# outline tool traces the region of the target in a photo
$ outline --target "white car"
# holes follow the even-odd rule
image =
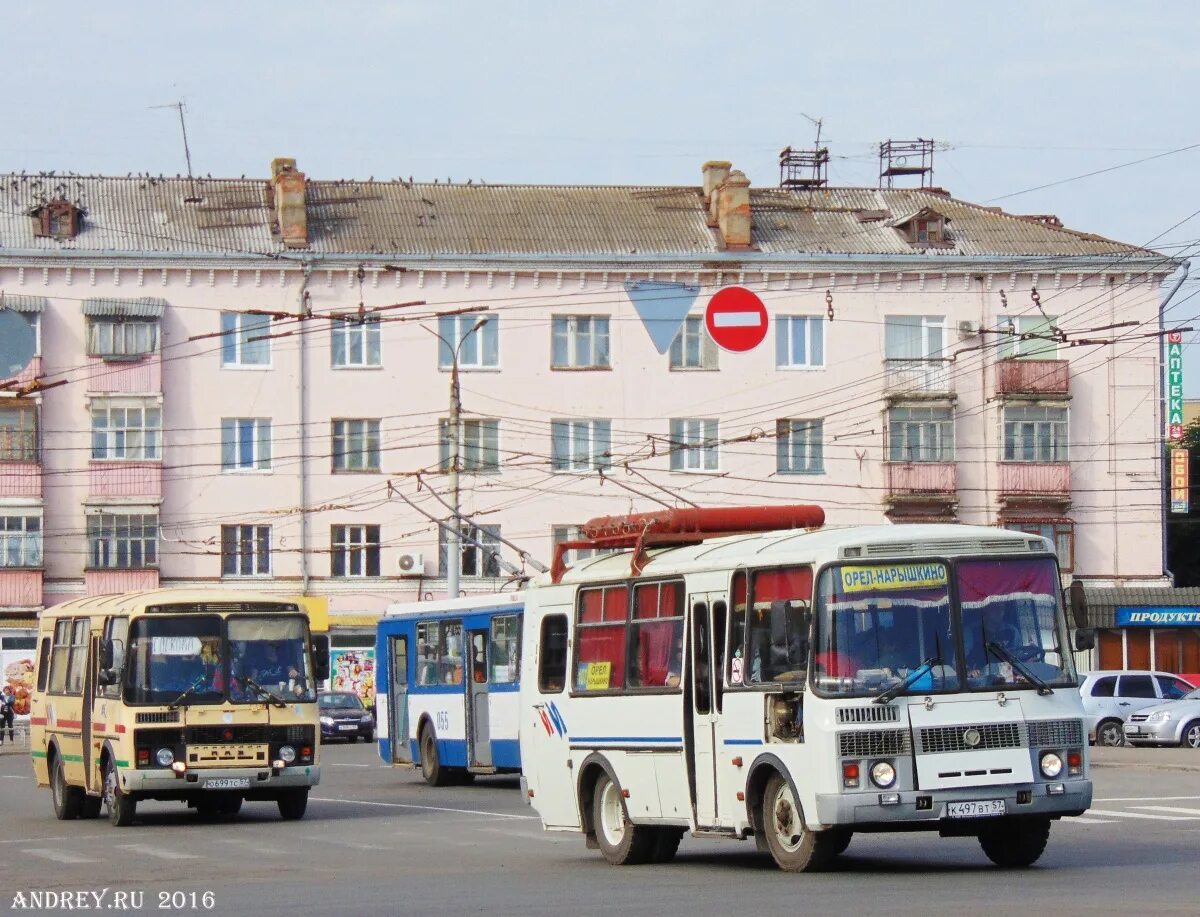
[[[1131,744],[1171,744],[1200,750],[1200,689],[1195,689],[1180,699],[1165,702],[1130,715],[1124,725],[1125,740]]]
[[[1109,670],[1088,672],[1079,688],[1089,725],[1089,737],[1098,745],[1120,746],[1125,743],[1124,721],[1132,715],[1181,697],[1193,690],[1194,686],[1176,675],[1164,672],[1141,670]]]

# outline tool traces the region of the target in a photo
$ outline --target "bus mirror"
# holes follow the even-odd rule
[[[113,640],[106,639],[100,642],[100,649],[99,668],[103,671],[107,671],[113,669],[114,651]],[[101,682],[104,683],[112,683],[110,682]]]
[[[97,673],[97,683],[101,686],[108,686],[114,684],[116,680],[115,674],[111,668],[100,668]]]
[[[1077,651],[1088,651],[1094,649],[1096,642],[1096,633],[1095,628],[1085,627],[1075,629],[1074,636],[1074,646]]]
[[[1090,624],[1088,617],[1088,603],[1083,583],[1079,580],[1074,580],[1068,590],[1067,604],[1070,609],[1074,626],[1081,630],[1089,628]]]
[[[330,655],[328,645],[325,641],[313,641],[312,648],[314,671],[314,676],[317,681],[323,681],[329,679],[330,669]]]

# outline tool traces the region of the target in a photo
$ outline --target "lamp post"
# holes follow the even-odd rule
[[[449,349],[452,357],[450,395],[450,410],[448,423],[449,453],[448,481],[451,494],[452,521],[450,529],[447,533],[447,592],[452,599],[459,595],[459,578],[461,562],[459,499],[459,463],[461,399],[460,393],[458,360],[461,347],[466,339],[483,327],[489,320],[485,317],[476,321],[474,325],[460,336],[456,344],[452,344],[435,331],[423,325]]]

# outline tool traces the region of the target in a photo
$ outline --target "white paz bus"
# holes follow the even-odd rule
[[[999,529],[956,525],[905,525],[823,530],[821,509],[795,506],[683,510],[593,520],[583,527],[587,541],[562,545],[550,576],[526,590],[519,727],[524,790],[548,830],[580,831],[613,864],[668,861],[685,833],[755,840],[785,871],[817,870],[845,850],[855,832],[931,830],[946,836],[977,836],[987,857],[1003,866],[1030,866],[1045,849],[1052,820],[1084,813],[1091,801],[1086,738],[1056,557],[1046,539]],[[563,568],[562,550],[584,546],[628,549]],[[1075,643],[1085,649],[1091,634],[1080,630]]]

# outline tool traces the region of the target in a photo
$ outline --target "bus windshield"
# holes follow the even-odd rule
[[[227,620],[231,663],[231,700],[238,702],[252,702],[272,699],[268,694],[283,700],[314,701],[316,697],[306,644],[306,630],[303,620],[296,618],[239,617]]]
[[[910,563],[829,567],[822,571],[817,591],[817,641],[813,658],[814,682],[820,693],[835,695],[858,695],[886,690],[912,675],[916,676],[908,690],[925,692],[960,690],[960,681],[955,665],[955,645],[951,625],[948,567],[939,561]]]

